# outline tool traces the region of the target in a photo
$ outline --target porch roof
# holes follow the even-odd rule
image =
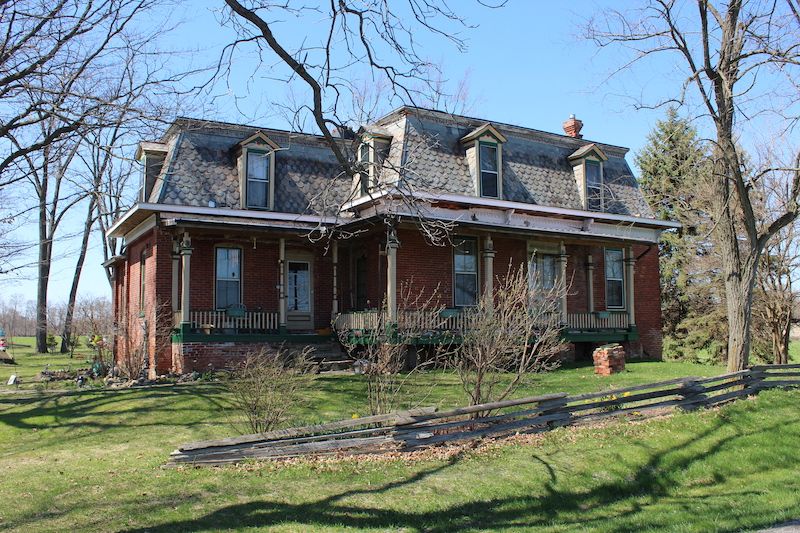
[[[237,209],[145,203],[138,203],[128,211],[109,228],[107,234],[112,237],[122,237],[130,232],[156,214],[162,219],[177,220],[190,220],[196,222],[219,224],[233,224],[263,227],[267,226],[288,229],[309,229],[320,225],[327,226],[336,222],[336,217],[330,216],[311,215]]]

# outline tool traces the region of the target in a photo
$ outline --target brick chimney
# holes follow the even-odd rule
[[[566,135],[576,138],[582,138],[580,132],[583,126],[583,122],[576,118],[574,114],[571,114],[568,120],[562,124],[563,129]]]

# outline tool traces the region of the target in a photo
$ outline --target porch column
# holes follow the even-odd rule
[[[493,261],[496,253],[493,247],[493,243],[491,235],[487,235],[485,239],[484,249],[483,253],[484,263],[485,287],[484,287],[487,304],[489,308],[493,308],[493,281],[494,277],[493,268]]]
[[[635,311],[634,288],[634,274],[635,258],[633,254],[633,248],[629,246],[625,250],[626,280],[626,290],[628,318],[629,327],[635,326]]]
[[[567,260],[568,258],[565,245],[561,240],[560,245],[559,264],[560,262],[560,287],[562,291],[561,300],[561,311],[562,319],[566,324],[567,318]]]
[[[286,300],[285,277],[285,239],[280,237],[279,242],[279,306],[279,332],[285,332],[287,323],[286,314]]]
[[[595,266],[593,261],[593,257],[590,252],[587,257],[587,273],[588,309],[588,313],[593,313],[595,309],[594,302],[594,272]]]
[[[191,240],[190,236],[188,232],[184,232],[182,241],[180,247],[180,253],[182,262],[181,281],[182,279],[181,296],[181,322],[187,325],[190,321],[190,283],[191,257],[192,253]]]
[[[397,250],[399,247],[399,243],[397,239],[395,228],[390,228],[387,235],[387,243],[386,247],[387,255],[387,303],[388,323],[393,324],[397,323],[398,310],[397,307]]]
[[[181,264],[180,245],[177,241],[173,241],[172,260],[172,272],[171,297],[173,321],[181,308],[180,295],[180,272]]]
[[[338,241],[334,240],[332,244],[332,259],[333,263],[332,268],[333,287],[332,302],[332,318],[335,318],[339,311],[338,292]]]

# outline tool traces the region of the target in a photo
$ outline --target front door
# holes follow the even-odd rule
[[[286,259],[286,280],[287,330],[312,330],[314,326],[313,319],[313,295],[311,261],[302,259]]]

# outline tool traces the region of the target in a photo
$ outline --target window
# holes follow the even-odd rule
[[[140,257],[140,276],[139,299],[139,311],[144,312],[145,307],[146,285],[146,250],[142,250]]]
[[[246,156],[247,161],[246,172],[246,206],[249,208],[259,208],[264,209],[269,208],[270,154],[267,152],[249,149]]]
[[[362,171],[359,175],[360,195],[367,195],[370,187],[369,156],[370,146],[366,143],[361,143],[359,150],[359,161]]]
[[[383,163],[388,156],[390,147],[390,141],[385,139],[373,138],[363,142],[359,148],[358,158],[360,166],[364,169],[359,175],[359,187],[361,195],[368,195],[370,188],[377,186],[379,182],[380,173]]]
[[[499,152],[497,144],[479,143],[480,187],[480,195],[484,197],[498,198],[500,189],[499,180]]]
[[[604,257],[605,261],[606,295],[606,307],[619,309],[624,308],[625,293],[624,280],[624,252],[620,249],[606,249]]]
[[[530,273],[531,279],[530,286],[534,289],[540,289],[549,290],[555,288],[558,277],[558,256],[550,254],[537,254],[531,257],[530,268]]]
[[[454,303],[456,307],[473,306],[477,304],[478,277],[477,241],[471,238],[462,238],[455,241],[459,243],[454,249]]]
[[[226,309],[233,305],[240,304],[241,288],[241,250],[238,248],[224,248],[220,247],[216,249],[216,289],[215,293],[216,299],[216,309]]]
[[[585,160],[585,167],[586,197],[586,209],[592,211],[602,211],[603,207],[602,188],[603,188],[602,169],[600,162],[592,160]]]
[[[287,310],[306,312],[310,311],[310,265],[306,262],[299,262],[289,261],[287,269],[288,273],[287,288]]]

